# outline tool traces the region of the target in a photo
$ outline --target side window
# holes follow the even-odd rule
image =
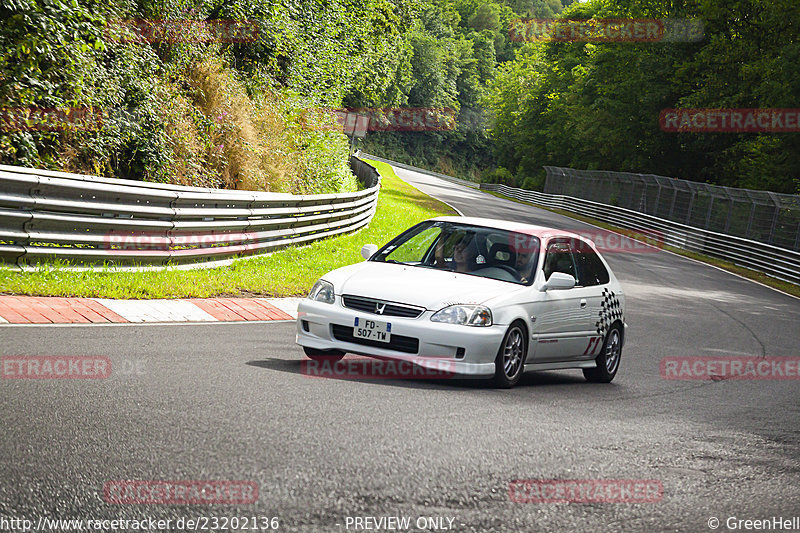
[[[474,242],[474,232],[467,232],[461,229],[450,232],[452,233],[443,232],[442,237],[443,241],[437,241],[437,247],[440,247],[444,257],[448,259],[452,259],[455,253],[456,248],[460,243],[462,246]]]
[[[548,280],[553,272],[560,272],[565,273],[577,278],[577,271],[570,243],[568,239],[552,240],[548,245],[543,268],[545,279]]]
[[[602,285],[609,282],[609,273],[596,253],[590,246],[578,240],[573,248],[578,270],[578,284],[582,286],[589,286]]]
[[[394,261],[406,263],[420,263],[424,258],[426,253],[430,248],[441,232],[441,228],[437,226],[431,226],[411,237],[398,247],[384,254],[383,261]]]

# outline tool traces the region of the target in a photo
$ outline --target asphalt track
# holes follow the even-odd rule
[[[727,520],[800,517],[800,380],[666,380],[659,375],[662,358],[678,356],[799,356],[800,300],[699,263],[664,252],[606,255],[626,292],[629,330],[619,375],[611,385],[586,384],[579,371],[530,373],[515,390],[491,390],[481,382],[446,380],[361,380],[309,378],[301,374],[302,351],[294,344],[294,323],[22,327],[0,326],[1,355],[89,355],[110,357],[115,371],[103,380],[0,380],[0,526],[3,518],[170,518],[208,516],[279,517],[281,531],[356,531],[354,517],[410,516],[412,528],[419,517],[451,517],[453,531],[710,531],[709,518],[720,519],[719,531],[729,531]],[[103,485],[110,480],[253,480],[259,487],[258,503],[237,506],[110,504],[103,500]],[[602,480],[615,479],[659,480],[664,487],[661,501],[646,503],[515,503],[509,496],[509,482],[520,479]],[[469,214],[586,230],[592,227],[543,210],[510,202],[431,177],[398,169],[398,176]]]

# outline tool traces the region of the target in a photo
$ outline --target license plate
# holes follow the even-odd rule
[[[355,318],[353,332],[353,336],[357,338],[367,339],[382,342],[389,343],[391,338],[391,324],[386,322],[377,321],[371,319]]]

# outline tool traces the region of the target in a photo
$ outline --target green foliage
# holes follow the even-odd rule
[[[307,109],[326,107],[376,107],[387,106],[444,107],[459,113],[456,128],[448,131],[371,134],[365,143],[374,151],[432,168],[475,176],[495,163],[486,129],[489,117],[480,105],[499,63],[512,58],[520,44],[508,42],[507,27],[518,15],[508,3],[498,0],[333,0],[136,0],[106,4],[96,0],[7,0],[0,5],[0,80],[0,108],[69,106],[94,109],[103,116],[100,127],[28,131],[0,130],[0,162],[118,177],[205,186],[305,192],[347,190],[356,187],[347,168],[347,146],[344,136],[306,126]],[[247,42],[209,42],[200,29],[186,28],[186,21],[236,20],[257,30]],[[159,27],[172,23],[172,38],[151,43],[136,37],[121,21],[147,20]],[[525,7],[529,13],[548,14],[542,3]],[[561,9],[559,0],[546,0],[556,12]]]
[[[516,179],[512,173],[507,169],[503,167],[497,167],[497,168],[484,171],[481,176],[481,181],[488,183],[496,183],[511,186],[517,186]]]
[[[518,16],[504,2],[471,0],[431,0],[420,5],[417,22],[409,35],[412,52],[412,81],[405,102],[414,107],[448,107],[458,111],[458,118],[455,129],[448,131],[413,133],[370,134],[363,144],[366,150],[404,162],[443,172],[453,172],[468,178],[477,178],[481,171],[495,164],[487,131],[490,117],[484,111],[481,101],[495,73],[499,61],[512,57],[517,44],[508,43],[507,30],[511,21]]]
[[[651,2],[633,4],[623,0],[596,0],[573,5],[564,14],[572,18],[607,17],[698,18],[705,23],[705,39],[696,43],[529,43],[518,50],[514,61],[503,64],[482,101],[497,116],[492,132],[497,161],[523,179],[543,177],[542,165],[652,173],[729,185],[795,193],[800,172],[800,135],[781,133],[672,133],[661,131],[657,120],[662,108],[792,108],[800,99],[800,80],[793,74],[800,59],[797,26],[790,21],[800,20],[800,4],[792,0],[684,1],[667,4]]]
[[[279,2],[268,0],[232,0],[224,2],[215,2],[214,18],[233,18],[253,21],[258,27],[257,41],[231,49],[236,64],[242,71],[257,75],[266,75],[282,85],[306,96],[319,105],[338,106],[344,102],[348,104],[375,105],[400,103],[403,86],[408,84],[409,48],[406,34],[413,24],[413,3],[409,0],[337,0],[323,2],[319,0],[286,0]],[[209,4],[200,10],[205,16],[213,10]]]
[[[800,181],[800,134],[667,133],[658,128],[660,110],[685,107],[797,107],[800,96],[799,4],[794,0],[681,0],[674,2],[611,0],[330,0],[130,0],[113,4],[92,0],[0,0],[0,109],[78,107],[102,112],[102,127],[24,131],[18,128],[0,129],[0,162],[172,183],[303,192],[350,190],[356,186],[347,168],[347,139],[327,128],[308,127],[307,116],[315,107],[451,107],[459,116],[454,129],[445,131],[370,133],[360,146],[371,152],[439,171],[541,188],[544,164],[653,173],[739,186],[795,193]],[[705,24],[704,40],[692,43],[523,43],[509,40],[508,26],[519,17],[698,18]],[[236,20],[257,30],[246,42],[209,42],[203,39],[136,43],[113,22],[132,19],[179,21]]]
[[[0,4],[0,109],[4,111],[28,108],[81,108],[93,110],[103,121],[90,127],[20,129],[14,123],[0,131],[0,162],[129,178],[207,186],[242,187],[310,193],[352,190],[357,186],[349,171],[347,138],[328,130],[303,128],[304,109],[322,106],[398,104],[406,100],[411,78],[409,30],[413,14],[411,0],[357,0],[333,3],[314,1],[258,2],[175,0],[144,0],[113,6],[92,0],[8,0]],[[258,27],[255,42],[214,42],[186,26],[186,20],[196,21],[232,18]],[[182,39],[148,42],[131,33],[120,21],[148,19],[158,27],[168,20]]]
[[[42,3],[35,0],[20,0],[0,2],[0,107],[10,110],[18,110],[33,106],[48,108],[89,107],[101,103],[107,94],[103,88],[97,88],[98,78],[98,62],[105,48],[102,32],[107,9],[99,2],[79,4],[57,0]],[[61,136],[70,135],[82,137],[81,133],[63,133],[12,130],[0,132],[0,160],[17,159],[27,162],[42,160],[49,162],[56,158]]]

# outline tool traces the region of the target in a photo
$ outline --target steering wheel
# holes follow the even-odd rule
[[[521,281],[522,277],[516,269],[507,265],[492,265],[496,268],[498,268],[504,270],[509,273],[514,277],[516,281]]]

